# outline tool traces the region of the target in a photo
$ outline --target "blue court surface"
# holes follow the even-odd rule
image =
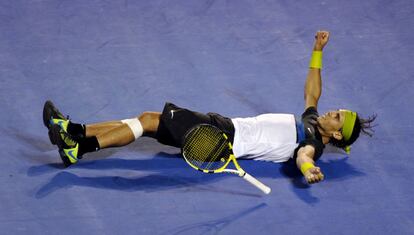
[[[0,0],[0,150],[0,234],[366,234],[414,234],[414,156],[412,151],[414,140],[414,31],[414,2],[409,0],[325,1],[249,0],[230,1],[220,0],[86,1]],[[180,157],[178,149],[162,145],[147,136],[123,148],[107,149],[87,155],[80,163],[64,169],[55,146],[51,145],[42,122],[43,102],[50,99],[75,122],[89,123],[130,118],[148,110],[160,112],[166,100],[200,112],[216,112],[229,117],[247,117],[269,112],[302,114],[304,107],[303,90],[315,32],[324,28],[332,33],[324,52],[323,91],[319,104],[319,112],[340,108],[354,109],[364,116],[378,114],[376,132],[373,138],[362,136],[354,145],[350,156],[329,151],[317,162],[327,177],[322,183],[308,186],[291,165],[246,160],[240,161],[242,167],[272,188],[271,195],[265,195],[238,177],[224,174],[210,175],[193,170]]]

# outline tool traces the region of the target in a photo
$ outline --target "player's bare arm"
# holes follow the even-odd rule
[[[320,68],[315,68],[311,67],[309,70],[306,81],[305,86],[304,99],[305,97],[305,109],[312,106],[316,108],[321,94],[321,89],[322,85]],[[325,31],[318,31],[315,37],[315,41],[313,51],[321,52],[327,43],[329,39],[329,32]]]

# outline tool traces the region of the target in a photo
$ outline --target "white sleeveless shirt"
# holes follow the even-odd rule
[[[238,158],[245,158],[257,160],[277,162],[284,162],[293,157],[294,151],[298,145],[296,138],[297,138],[295,117],[291,114],[263,114],[255,117],[243,118],[236,118],[232,119],[235,130],[233,145],[233,151],[237,159]]]

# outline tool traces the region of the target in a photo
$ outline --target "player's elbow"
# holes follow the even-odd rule
[[[297,163],[298,165],[306,161],[312,161],[313,163],[313,157],[315,153],[315,149],[314,147],[310,145],[306,145],[306,146],[300,148],[297,153]]]

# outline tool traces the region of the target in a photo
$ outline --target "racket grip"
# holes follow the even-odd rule
[[[266,194],[269,194],[271,192],[271,188],[265,185],[249,174],[247,173],[246,173],[241,177],[259,189]]]

